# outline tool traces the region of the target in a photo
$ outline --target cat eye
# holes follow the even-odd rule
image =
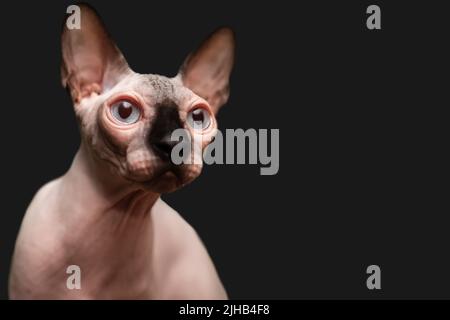
[[[125,100],[122,100],[115,103],[111,106],[111,113],[115,119],[122,123],[127,124],[132,124],[136,123],[139,119],[141,114],[140,108]]]
[[[195,129],[205,130],[209,127],[211,122],[209,113],[206,109],[199,107],[190,111],[187,116],[187,121],[190,126]]]

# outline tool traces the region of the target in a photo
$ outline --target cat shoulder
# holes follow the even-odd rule
[[[183,219],[181,215],[161,200],[157,207],[159,210],[157,215],[160,220],[155,227],[160,236],[158,238],[160,242],[158,246],[160,251],[158,261],[164,269],[164,288],[161,288],[162,298],[169,299],[204,299],[214,297],[213,299],[226,299],[227,295],[222,285],[215,267],[205,247],[198,234],[190,224]]]

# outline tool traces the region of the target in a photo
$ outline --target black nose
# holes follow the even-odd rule
[[[179,116],[178,107],[174,102],[166,100],[156,106],[156,115],[148,135],[148,142],[151,149],[160,157],[165,160],[169,160],[171,155],[172,150],[179,141],[172,141],[171,136],[175,129],[183,128],[183,126]]]
[[[179,142],[170,140],[170,136],[167,136],[162,139],[157,141],[153,141],[151,142],[153,150],[162,158],[167,159],[171,158],[171,154],[173,147]]]

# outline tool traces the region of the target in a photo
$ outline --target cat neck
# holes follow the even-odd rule
[[[109,165],[98,159],[83,142],[80,147],[69,170],[63,178],[63,185],[65,201],[68,201],[77,211],[92,215],[96,214],[103,215],[111,211],[136,216],[144,216],[150,214],[153,206],[161,195],[147,190],[144,190],[135,184],[114,173],[110,170]]]

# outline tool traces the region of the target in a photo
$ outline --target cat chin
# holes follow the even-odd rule
[[[169,193],[174,191],[180,188],[185,184],[183,180],[179,174],[171,170],[168,170],[163,173],[157,177],[147,181],[139,182],[143,187],[145,189],[157,193]]]
[[[169,165],[171,166],[163,166],[153,171],[152,176],[144,175],[128,175],[125,179],[139,186],[143,189],[156,193],[169,193],[181,188],[193,181],[200,174],[202,166],[196,165],[189,165],[175,166]]]

